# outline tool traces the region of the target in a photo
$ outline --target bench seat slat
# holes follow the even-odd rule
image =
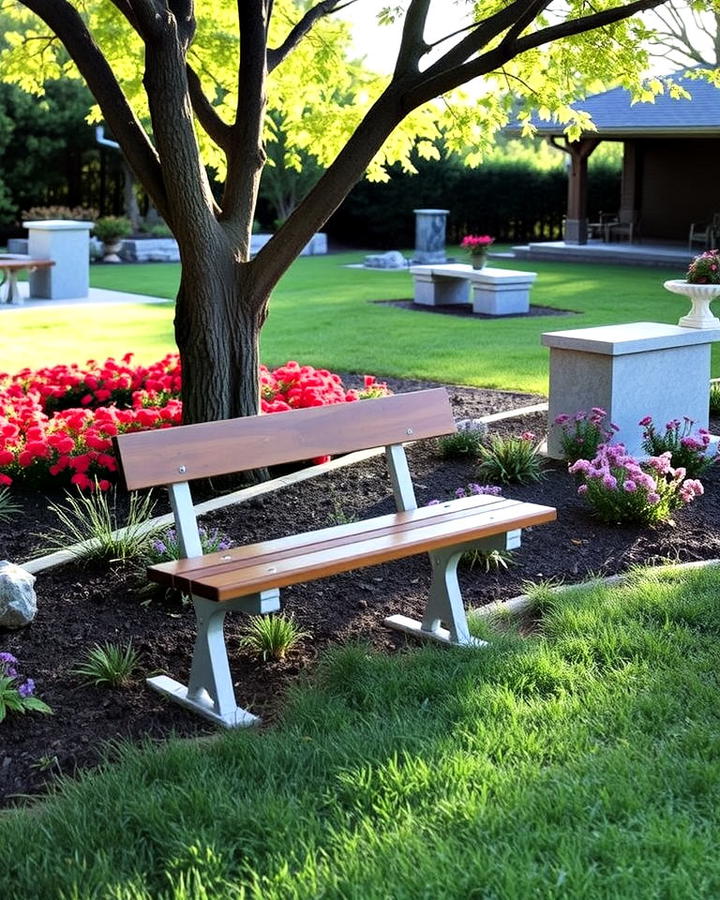
[[[351,570],[360,566],[371,565],[555,520],[556,509],[533,504],[480,496],[386,516],[349,526],[353,531],[351,537],[347,525],[242,547],[242,563],[229,551],[152,567],[148,571],[152,579],[185,592],[221,602],[267,589],[282,587]],[[290,539],[297,552],[285,545]],[[364,532],[358,533],[358,524],[364,525]],[[223,562],[222,556],[233,557]]]
[[[206,554],[202,556],[184,558],[154,565],[149,569],[154,577],[166,574],[175,577],[193,578],[200,571],[205,577],[230,569],[234,570],[246,566],[304,554],[308,547],[315,549],[320,545],[331,547],[389,534],[400,526],[409,529],[423,526],[428,520],[437,521],[441,510],[445,521],[476,514],[479,508],[487,510],[494,506],[500,506],[519,502],[487,495],[479,495],[403,512],[398,512],[316,530]]]

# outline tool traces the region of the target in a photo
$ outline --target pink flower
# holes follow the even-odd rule
[[[568,467],[569,473],[574,474],[580,473],[585,474],[590,470],[591,466],[590,462],[584,459],[580,459]]]
[[[554,424],[559,425],[564,425],[570,420],[570,416],[566,414],[561,414],[556,416],[554,420]]]
[[[603,476],[603,486],[610,490],[614,490],[617,486],[617,479],[613,475],[608,473]]]
[[[533,432],[529,431],[524,431],[520,436],[522,440],[526,441],[531,442],[535,441],[536,436]]]
[[[578,487],[577,491],[578,495],[582,496],[586,494],[588,490],[588,488],[587,484],[582,484]]]
[[[647,497],[648,504],[653,505],[657,505],[660,501],[660,495],[655,492],[650,492]]]
[[[652,424],[652,417],[648,415],[639,421],[639,426],[646,427]]]
[[[627,478],[623,485],[624,490],[629,493],[633,493],[637,491],[637,484],[633,481]]]

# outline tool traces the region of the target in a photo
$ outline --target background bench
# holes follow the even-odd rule
[[[472,304],[474,313],[498,316],[529,313],[529,292],[538,273],[486,267],[474,270],[470,265],[457,264],[436,264],[410,267],[414,280],[414,303],[435,306],[461,303]]]
[[[17,280],[17,273],[23,270],[30,272],[40,269],[53,267],[56,263],[49,259],[34,259],[27,255],[17,254],[0,255],[0,271],[3,277],[0,283],[0,303],[23,305],[23,298],[19,291]],[[2,289],[5,285],[4,296]]]
[[[519,546],[520,529],[555,519],[555,509],[491,496],[474,496],[418,509],[402,442],[452,433],[456,428],[444,388],[363,401],[119,436],[114,441],[128,490],[168,485],[183,559],[150,567],[149,578],[192,596],[197,618],[197,634],[188,685],[163,675],[147,680],[153,688],[214,721],[229,726],[253,724],[258,719],[236,703],[223,635],[223,620],[228,609],[263,614],[278,610],[281,587],[420,553],[429,553],[432,570],[430,596],[421,622],[397,615],[385,620],[389,626],[450,644],[474,644],[468,628],[456,574],[458,559],[467,549],[509,549]],[[188,481],[375,447],[384,447],[397,513],[203,555]]]

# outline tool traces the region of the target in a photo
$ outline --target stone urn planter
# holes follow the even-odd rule
[[[123,239],[132,233],[132,224],[126,217],[107,216],[97,220],[93,228],[94,236],[103,243],[103,252],[102,261],[106,263],[121,263],[119,255]]]
[[[714,299],[720,295],[720,284],[695,284],[679,279],[665,281],[664,286],[668,291],[687,297],[691,303],[691,308],[689,313],[679,319],[678,325],[682,327],[699,329],[706,328],[720,328],[720,320],[710,311],[710,305]]]
[[[478,270],[482,270],[486,266],[487,262],[487,251],[480,252],[471,253],[471,264],[473,269]]]

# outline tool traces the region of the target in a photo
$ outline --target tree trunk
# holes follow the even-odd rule
[[[252,415],[259,413],[259,333],[264,321],[267,298],[253,297],[251,283],[247,275],[248,264],[235,262],[230,253],[217,250],[204,253],[202,261],[192,264],[183,259],[183,270],[177,301],[175,321],[175,335],[181,359],[182,379],[183,422],[187,424]]]

